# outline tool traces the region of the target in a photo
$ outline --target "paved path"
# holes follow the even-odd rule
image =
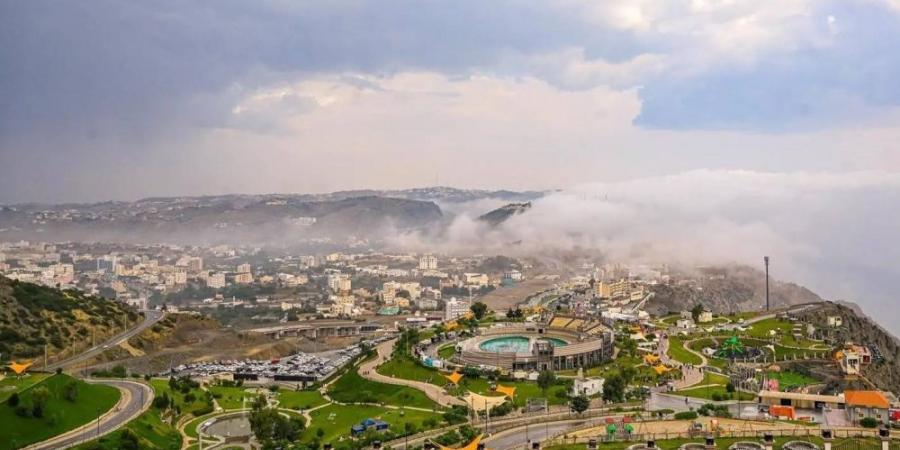
[[[82,353],[48,365],[45,369],[47,371],[53,371],[59,368],[64,368],[76,365],[100,354],[112,347],[129,339],[155,324],[164,317],[165,313],[161,311],[152,310],[148,310],[144,312],[144,319],[141,323],[127,331],[114,336]]]
[[[375,369],[390,358],[396,338],[379,344],[376,348],[377,356],[373,359],[367,361],[361,364],[358,369],[358,373],[363,377],[370,380],[382,383],[406,386],[419,390],[426,394],[430,399],[443,406],[460,405],[466,405],[462,400],[448,394],[439,386],[428,383],[391,377],[380,374]]]
[[[552,422],[523,426],[504,431],[485,439],[485,445],[493,450],[509,450],[517,448],[530,449],[530,443],[544,441],[554,436],[572,429],[582,428],[589,423],[586,419],[579,419],[556,422]]]
[[[664,337],[660,339],[658,347],[658,355],[661,362],[667,365],[679,367],[684,377],[674,381],[674,388],[678,390],[701,383],[703,379],[702,367],[706,366],[708,362],[704,356],[688,348],[688,342],[683,343],[685,349],[701,358],[702,363],[698,366],[685,364],[669,357],[667,353],[670,343],[668,337]]]
[[[153,390],[148,385],[134,381],[97,379],[98,380],[84,380],[87,382],[112,386],[118,388],[121,393],[120,401],[109,411],[103,414],[100,418],[80,427],[45,441],[25,447],[24,450],[51,450],[68,448],[100,437],[116,430],[120,427],[137,417],[148,409],[154,397]]]

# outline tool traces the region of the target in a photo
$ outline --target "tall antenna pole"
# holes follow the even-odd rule
[[[765,269],[766,275],[766,311],[770,311],[769,285],[769,256],[764,256]]]

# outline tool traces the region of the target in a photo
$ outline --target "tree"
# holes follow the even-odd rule
[[[626,383],[620,374],[613,374],[607,378],[604,384],[602,397],[604,401],[614,403],[616,403],[624,401]]]
[[[13,407],[13,408],[19,405],[19,401],[20,401],[18,393],[14,393],[8,398],[7,402],[8,406]]]
[[[537,379],[537,384],[546,395],[546,391],[556,383],[556,375],[553,371],[545,370],[540,372]]]
[[[482,302],[476,302],[471,305],[470,309],[474,315],[476,320],[481,320],[485,315],[488,309],[486,304]]]
[[[698,303],[692,308],[691,313],[694,322],[698,322],[700,314],[703,312],[704,308],[702,304]]]
[[[32,415],[39,418],[44,416],[43,415],[47,400],[49,399],[50,393],[48,389],[44,386],[40,386],[32,390],[31,400],[32,404]]]
[[[589,398],[583,394],[573,397],[570,402],[571,411],[581,414],[589,408],[590,402]]]
[[[77,382],[73,380],[68,383],[64,386],[63,395],[66,400],[73,402],[77,400],[78,394],[78,386]]]

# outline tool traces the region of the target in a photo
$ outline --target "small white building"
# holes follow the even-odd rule
[[[685,330],[689,330],[695,328],[695,323],[693,319],[685,318],[681,318],[683,319],[678,319],[676,322],[676,328]]]
[[[575,396],[584,395],[589,397],[602,394],[605,379],[601,378],[576,378],[573,383],[573,388],[572,395]]]

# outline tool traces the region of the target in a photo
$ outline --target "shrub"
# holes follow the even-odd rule
[[[865,428],[875,428],[879,425],[879,421],[876,419],[872,417],[865,417],[859,421],[860,426],[864,427]]]
[[[693,411],[682,411],[684,412],[679,412],[674,414],[674,419],[677,420],[694,420],[698,418],[698,416],[697,412]]]
[[[18,393],[14,393],[8,398],[7,402],[10,407],[16,407],[19,405],[19,401],[20,401]]]

